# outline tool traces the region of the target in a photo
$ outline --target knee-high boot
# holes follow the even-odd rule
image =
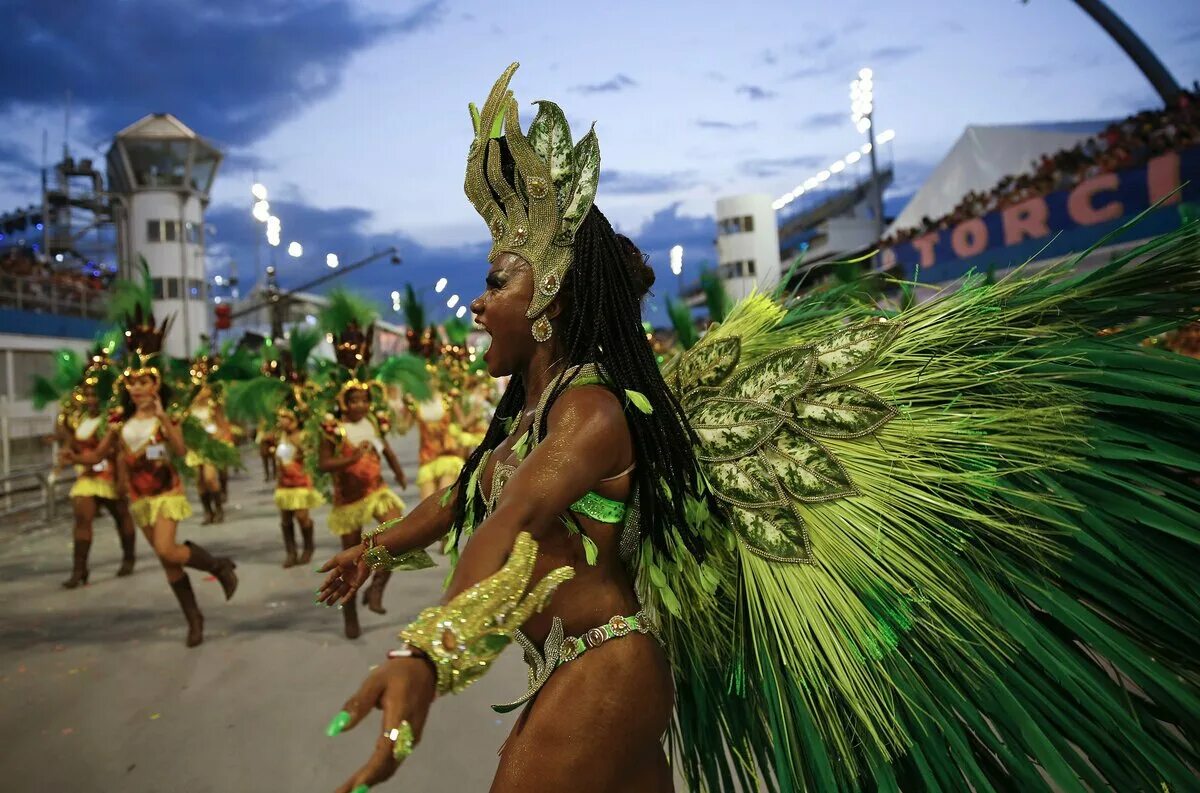
[[[283,568],[290,568],[297,564],[296,544],[293,519],[289,516],[281,518],[281,528],[286,554],[283,564]]]
[[[190,548],[190,555],[186,566],[207,572],[215,576],[221,585],[227,601],[232,597],[238,585],[238,578],[234,570],[236,566],[232,559],[225,557],[215,558],[202,547],[188,540],[185,544]]]
[[[205,515],[202,521],[202,525],[212,524],[215,520],[212,495],[206,492],[201,492],[199,496]]]
[[[118,530],[122,552],[122,561],[116,575],[119,577],[128,576],[133,572],[135,561],[135,550],[136,532],[131,530],[128,534],[118,524]]]
[[[386,610],[382,604],[384,590],[392,572],[388,570],[377,570],[374,574],[370,584],[364,593],[363,602],[371,611],[380,614],[387,614]]]
[[[314,526],[311,518],[306,522],[300,520],[300,528],[303,544],[303,549],[298,561],[299,564],[308,564],[312,559],[314,552]]]
[[[74,543],[73,564],[73,570],[70,578],[61,583],[64,588],[73,589],[87,583],[89,574],[87,563],[90,549],[91,541],[76,539]]]
[[[349,639],[355,639],[359,637],[361,632],[356,607],[355,599],[353,597],[341,607],[344,623],[344,630],[345,636]]]
[[[185,646],[192,647],[199,645],[203,640],[203,631],[204,619],[198,607],[188,576],[184,574],[179,580],[171,582],[171,586],[179,602],[188,624],[188,632]]]

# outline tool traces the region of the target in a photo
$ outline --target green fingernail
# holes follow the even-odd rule
[[[369,786],[365,784],[361,784],[352,789],[351,793],[368,793],[369,789]]]
[[[334,737],[344,730],[349,723],[351,718],[347,711],[343,710],[336,714],[326,728],[326,735],[329,737]]]

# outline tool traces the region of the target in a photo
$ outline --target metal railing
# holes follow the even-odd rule
[[[104,319],[108,301],[108,292],[80,284],[62,283],[42,277],[22,277],[6,274],[0,276],[0,308],[6,308],[94,319]]]
[[[77,477],[72,467],[56,472],[51,466],[15,472],[0,478],[0,522],[16,528],[18,532],[53,522],[57,519],[68,500],[67,493]]]

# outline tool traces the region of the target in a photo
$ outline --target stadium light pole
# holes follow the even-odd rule
[[[1075,0],[1076,4],[1097,23],[1130,58],[1152,85],[1165,103],[1169,103],[1181,90],[1179,85],[1163,63],[1140,37],[1102,0]],[[1030,0],[1022,0],[1022,4],[1028,5]]]
[[[882,238],[884,226],[882,199],[877,162],[875,131],[873,121],[873,71],[868,67],[863,67],[858,73],[857,77],[851,84],[850,92],[852,117],[858,131],[867,133],[868,137],[867,153],[870,159],[872,209],[876,219],[876,239]]]

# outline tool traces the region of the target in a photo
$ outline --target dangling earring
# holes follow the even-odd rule
[[[540,343],[546,342],[551,338],[553,329],[551,323],[543,313],[538,319],[533,322],[531,330],[532,335],[535,340]]]

